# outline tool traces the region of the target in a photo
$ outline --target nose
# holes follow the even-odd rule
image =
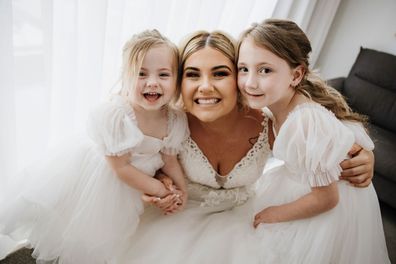
[[[257,79],[257,78],[253,72],[249,72],[246,78],[245,85],[246,88],[252,89],[256,89],[258,88]]]
[[[207,92],[211,92],[214,91],[214,87],[211,81],[208,77],[203,77],[200,84],[199,85],[199,91],[203,93]]]
[[[152,76],[152,75],[148,77],[146,85],[151,88],[153,87],[157,87],[158,86],[158,82],[156,76]]]

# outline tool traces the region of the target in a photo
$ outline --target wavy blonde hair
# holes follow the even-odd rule
[[[122,85],[119,94],[124,97],[129,98],[131,94],[132,89],[134,89],[137,78],[145,56],[150,49],[156,46],[161,45],[168,46],[174,56],[173,60],[173,70],[174,74],[177,74],[178,70],[179,53],[178,52],[177,46],[165,37],[157,30],[153,29],[154,30],[146,30],[140,33],[133,35],[131,39],[125,43],[123,49],[122,58],[122,62],[121,81]]]
[[[329,86],[317,75],[309,69],[309,54],[312,50],[310,42],[304,32],[293,22],[288,20],[274,19],[268,19],[259,24],[254,24],[242,33],[237,45],[238,52],[242,42],[245,38],[250,37],[254,40],[255,44],[270,51],[287,62],[292,69],[301,65],[305,72],[304,78],[295,88],[297,92],[305,96],[322,105],[334,113],[338,119],[343,120],[357,121],[365,124],[367,121],[367,117],[352,111],[345,99],[337,90]]]

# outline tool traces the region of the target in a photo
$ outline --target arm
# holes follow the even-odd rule
[[[264,209],[256,215],[253,224],[255,228],[261,223],[275,223],[307,218],[312,217],[327,211],[333,208],[337,205],[339,199],[338,192],[337,183],[335,182],[327,186],[312,188],[311,192],[292,202],[276,206],[271,206]]]
[[[356,187],[367,187],[371,183],[374,172],[374,155],[372,151],[364,150],[360,145],[354,144],[352,148],[348,153],[351,157],[351,159],[345,160],[340,164],[343,170],[340,179],[347,180]]]
[[[164,162],[164,165],[161,170],[172,179],[180,193],[181,203],[180,207],[184,207],[187,201],[187,190],[185,178],[183,170],[177,158],[177,155],[172,155],[162,154],[162,158]],[[183,208],[179,208],[177,209],[181,209]]]
[[[129,154],[125,154],[121,156],[106,156],[106,159],[111,167],[120,179],[131,187],[132,187],[150,195],[160,197],[164,197],[170,193],[160,181],[154,178],[147,175],[136,168],[129,163],[130,158]]]

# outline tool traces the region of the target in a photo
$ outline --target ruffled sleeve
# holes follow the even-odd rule
[[[92,111],[88,120],[88,134],[99,147],[105,155],[112,156],[120,156],[129,152],[138,144],[143,140],[144,136],[137,126],[137,124],[134,113],[131,107],[125,102],[123,98],[116,96],[109,102],[101,104]]]
[[[164,140],[164,145],[160,152],[169,155],[174,155],[178,154],[181,149],[183,142],[187,139],[189,135],[189,131],[186,114],[181,111],[169,108],[168,116],[168,136]]]
[[[303,183],[307,183],[312,187],[326,186],[338,180],[341,172],[340,162],[346,158],[347,154],[354,142],[354,135],[349,129],[334,116],[334,114],[322,106],[314,103],[307,103],[296,107],[289,115],[287,119],[282,126],[276,139],[273,148],[274,156],[279,159],[285,161],[285,165],[289,171]]]
[[[374,144],[372,140],[367,133],[362,124],[358,122],[348,121],[342,121],[344,125],[348,127],[352,132],[354,135],[355,139],[355,143],[367,150],[373,150],[374,148]]]

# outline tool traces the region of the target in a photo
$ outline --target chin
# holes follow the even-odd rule
[[[247,101],[248,106],[253,109],[261,109],[267,106],[264,102],[256,101]]]

